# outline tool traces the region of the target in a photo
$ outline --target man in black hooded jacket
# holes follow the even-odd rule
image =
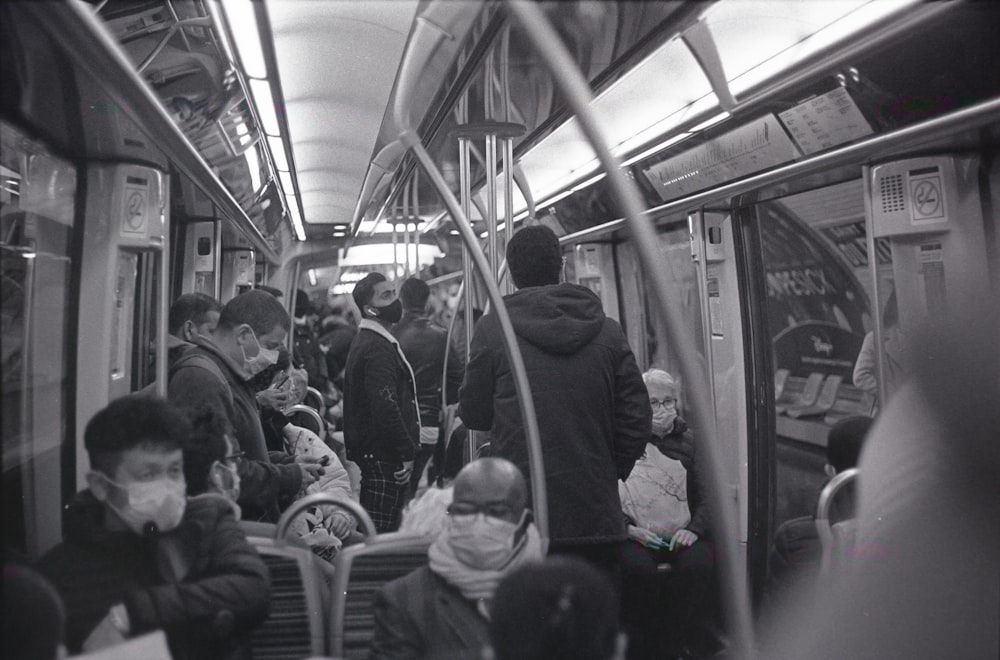
[[[626,535],[617,482],[629,475],[651,432],[651,409],[642,377],[621,326],[604,314],[599,297],[583,286],[559,282],[563,263],[557,236],[542,224],[523,228],[511,238],[506,250],[509,270],[518,291],[504,298],[523,355],[539,425],[547,486],[552,553],[578,555],[606,571],[616,585],[620,584],[619,552]],[[460,417],[470,429],[492,431],[492,454],[512,461],[525,474],[529,473],[527,443],[511,369],[506,356],[500,326],[495,314],[487,314],[476,327],[465,377],[460,393]]]

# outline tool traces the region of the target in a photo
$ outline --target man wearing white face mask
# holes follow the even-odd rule
[[[75,497],[64,513],[65,540],[43,557],[37,568],[54,584],[66,607],[66,641],[69,652],[94,651],[161,628],[166,633],[172,656],[175,660],[230,657],[267,614],[270,587],[266,568],[241,531],[230,507],[214,498],[187,499],[181,443],[193,432],[186,416],[165,400],[142,395],[131,395],[115,400],[88,423],[84,438],[92,469],[87,475],[88,489]]]
[[[523,476],[513,464],[503,459],[485,458],[469,463],[454,480],[454,498],[448,509],[448,521],[428,551],[430,564],[386,585],[375,599],[375,631],[370,657],[374,659],[453,658],[477,657],[488,642],[488,619],[492,597],[501,580],[515,568],[542,557],[540,540],[526,508],[527,490]]]
[[[251,290],[234,298],[223,307],[218,324],[210,338],[200,338],[197,346],[188,351],[177,366],[173,368],[168,387],[168,398],[179,407],[196,408],[206,405],[225,418],[245,459],[240,462],[239,473],[242,485],[239,500],[245,520],[277,521],[280,500],[293,500],[302,488],[313,482],[324,471],[318,462],[306,459],[298,460],[282,452],[268,452],[254,389],[249,381],[252,377],[277,361],[280,346],[285,342],[291,323],[288,314],[277,299],[263,291]]]

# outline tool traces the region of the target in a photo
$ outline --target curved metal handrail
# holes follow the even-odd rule
[[[315,409],[319,413],[320,417],[324,417],[326,410],[325,401],[323,396],[318,389],[310,386],[308,386],[306,390],[306,397],[304,397],[302,405],[306,405]],[[310,395],[314,396],[320,406],[311,406],[307,403],[304,403],[306,399]]]
[[[829,515],[833,500],[843,487],[855,480],[859,472],[858,468],[850,468],[839,473],[832,478],[826,485],[821,492],[817,505],[816,514],[816,521],[818,526],[822,522],[825,526],[827,533],[830,529]],[[823,540],[821,531],[821,541]]]
[[[294,518],[312,506],[323,505],[337,506],[344,509],[354,516],[361,526],[366,538],[374,538],[378,533],[371,517],[361,505],[354,501],[338,497],[328,493],[315,493],[295,501],[283,512],[276,525],[275,532],[275,540],[280,541],[284,539]]]
[[[698,367],[696,342],[685,330],[680,302],[671,293],[669,273],[658,251],[658,242],[651,222],[642,220],[644,204],[634,182],[629,181],[608,148],[606,140],[591,107],[592,95],[586,81],[547,18],[536,4],[522,0],[507,0],[506,6],[519,23],[565,96],[583,131],[600,161],[616,199],[626,212],[627,224],[638,251],[641,267],[651,282],[657,309],[667,331],[667,341],[673,347],[680,362],[680,371],[689,383],[693,402],[693,425],[704,437],[698,444],[706,450],[710,468],[711,494],[715,507],[716,542],[722,556],[723,592],[726,596],[726,611],[732,625],[733,649],[738,657],[749,657],[753,649],[748,587],[737,569],[739,555],[736,540],[727,531],[738,528],[734,503],[724,495],[725,471],[716,442],[714,422],[707,414],[712,405],[706,374]]]
[[[325,443],[325,436],[326,426],[323,419],[316,410],[309,406],[301,404],[297,404],[289,408],[284,411],[285,416],[290,416],[296,413],[304,413],[317,423],[318,427],[317,434]]]
[[[417,62],[412,47],[429,39],[439,39],[449,36],[445,30],[425,19],[433,11],[454,4],[438,0],[429,5],[423,16],[418,20],[399,73],[399,84],[394,107],[394,120],[401,133],[399,138],[404,145],[411,149],[444,202],[456,225],[476,268],[483,276],[489,298],[493,303],[503,336],[525,427],[529,459],[529,476],[532,486],[533,511],[544,551],[548,545],[548,512],[542,451],[536,414],[525,367],[510,318],[504,305],[498,285],[492,278],[484,276],[491,271],[469,220],[462,211],[461,206],[412,127],[407,110],[410,106],[409,98],[419,77],[422,62]],[[479,9],[474,2],[471,7]]]

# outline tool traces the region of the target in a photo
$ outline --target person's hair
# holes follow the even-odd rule
[[[241,294],[230,300],[222,309],[218,327],[223,330],[230,331],[242,324],[248,324],[258,338],[262,335],[272,331],[279,325],[287,332],[291,326],[291,322],[287,312],[280,302],[273,296],[258,289],[254,289]]]
[[[206,492],[208,488],[208,477],[211,466],[216,461],[221,461],[226,457],[227,451],[226,436],[230,431],[228,420],[209,406],[201,406],[186,411],[193,429],[183,444],[184,470],[188,496],[194,496]]]
[[[208,312],[221,312],[223,307],[215,298],[203,293],[196,292],[181,295],[171,305],[168,316],[168,333],[177,336],[185,322],[191,320],[198,326],[206,322]]]
[[[898,308],[895,288],[889,295],[886,300],[885,308],[883,309],[882,322],[883,328],[893,327],[898,325]]]
[[[606,660],[613,657],[618,633],[618,617],[617,598],[608,579],[589,563],[579,558],[557,556],[538,562],[528,563],[510,573],[498,586],[491,604],[489,629],[491,642],[496,660]]]
[[[294,313],[296,317],[301,317],[314,312],[314,308],[307,292],[302,289],[297,289],[296,291],[294,309]]]
[[[131,394],[115,400],[91,418],[84,431],[84,443],[93,468],[112,477],[119,466],[123,452],[139,447],[165,452],[181,449],[185,438],[191,434],[190,424],[183,412],[164,399],[146,394]]]
[[[852,416],[839,421],[829,430],[827,438],[827,461],[838,473],[850,468],[856,467],[865,438],[873,423],[873,418],[861,416]]]
[[[676,381],[670,373],[660,369],[653,368],[642,374],[643,380],[647,387],[651,384],[656,384],[673,389],[676,392],[678,388]]]
[[[430,288],[424,281],[412,276],[406,280],[402,285],[399,292],[399,296],[404,309],[417,310],[423,310],[426,306],[430,293]]]
[[[65,608],[57,591],[45,577],[23,564],[5,561],[3,568],[3,628],[2,657],[32,660],[55,660],[58,656],[58,649],[64,638],[66,616]]]
[[[372,272],[359,281],[355,286],[352,292],[352,297],[360,312],[364,317],[364,308],[371,302],[374,295],[374,288],[376,284],[386,281],[386,277],[380,273],[376,272]]]
[[[558,238],[551,229],[543,225],[531,225],[523,228],[513,235],[506,248],[506,255],[510,274],[516,287],[521,288],[554,284],[558,284],[562,263],[562,256]]]

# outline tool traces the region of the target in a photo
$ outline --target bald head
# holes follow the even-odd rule
[[[473,507],[483,509],[490,508],[498,512],[509,511],[509,515],[498,516],[513,522],[520,520],[526,506],[527,488],[523,475],[512,462],[499,458],[482,458],[466,465],[458,474],[453,484],[454,488],[453,505]]]

